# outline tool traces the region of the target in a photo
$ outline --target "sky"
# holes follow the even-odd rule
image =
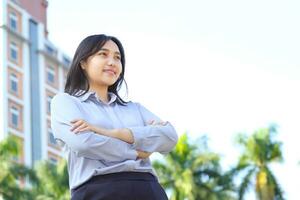
[[[277,139],[283,142],[284,163],[271,165],[285,192],[286,200],[299,200],[298,187],[300,183],[300,153],[299,144],[300,95],[299,91],[300,83],[300,5],[300,1],[258,0],[247,1],[233,0],[214,0],[210,1],[196,0],[159,0],[146,1],[142,0],[112,0],[108,1],[90,0],[49,0],[48,11],[48,28],[50,41],[72,57],[80,41],[89,35],[102,33],[118,37],[124,45],[126,56],[126,67],[125,78],[128,85],[128,95],[125,99],[139,102],[163,119],[171,122],[175,127],[179,135],[186,132],[192,141],[206,133],[209,139],[209,145],[212,150],[221,154],[225,168],[234,164],[240,152],[233,142],[234,136],[241,132],[250,134],[259,128],[266,127],[271,123],[278,123],[278,134]],[[247,200],[254,199],[253,194],[249,193]]]

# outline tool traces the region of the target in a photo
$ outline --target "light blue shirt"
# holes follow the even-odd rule
[[[162,120],[139,103],[129,102],[125,107],[116,103],[117,96],[113,93],[109,93],[109,102],[105,103],[98,98],[96,92],[89,92],[80,97],[72,96],[66,93],[59,93],[51,100],[51,126],[54,136],[63,149],[68,163],[69,181],[70,189],[75,188],[88,180],[93,176],[98,175],[126,171],[149,172],[156,176],[156,174],[151,164],[150,159],[137,159],[137,154],[136,150],[140,150],[148,152],[159,152],[163,154],[169,153],[176,144],[178,139],[178,135],[169,121],[164,125],[148,125],[147,123],[151,120],[161,121]],[[107,129],[124,128],[128,128],[132,131],[134,138],[134,143],[130,144],[115,138],[108,137],[87,131],[76,134],[70,131],[72,124],[69,122],[75,119],[82,119],[91,124]]]

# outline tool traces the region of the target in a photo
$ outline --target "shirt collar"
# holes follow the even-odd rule
[[[110,104],[116,101],[117,97],[114,93],[110,92],[108,92],[109,100],[109,102],[107,103],[103,102],[100,98],[99,99],[95,91],[89,91],[83,95],[81,96],[77,96],[84,93],[86,91],[82,90],[79,90],[75,95],[83,102],[89,99],[94,98],[102,103],[110,105],[108,104]]]

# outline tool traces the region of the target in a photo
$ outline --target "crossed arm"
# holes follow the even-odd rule
[[[138,104],[137,105],[144,122],[144,126],[128,127],[120,129],[112,129],[110,130],[88,124],[86,122],[76,99],[68,94],[63,93],[54,97],[51,102],[51,125],[55,138],[60,140],[72,151],[78,156],[82,156],[90,159],[116,161],[120,161],[129,159],[134,160],[138,158],[146,158],[153,152],[159,152],[163,154],[170,152],[177,142],[177,134],[172,125],[168,122],[161,122],[161,120],[142,106]]]
[[[73,127],[69,130],[71,131],[75,134],[79,134],[82,132],[87,131],[91,131],[97,134],[106,136],[118,139],[130,144],[134,144],[134,138],[133,134],[131,130],[127,128],[115,129],[106,129],[98,126],[92,125],[87,122],[83,119],[75,119],[71,121]],[[137,157],[140,158],[144,159],[149,157],[153,152],[148,152],[140,150],[136,150],[137,152]],[[151,126],[160,125],[165,125],[168,123],[167,122],[151,120],[147,123],[148,126],[153,125]]]

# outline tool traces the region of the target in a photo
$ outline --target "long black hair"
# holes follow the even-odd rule
[[[108,36],[104,34],[99,34],[97,35],[92,35],[87,37],[83,40],[81,42],[77,48],[67,75],[67,78],[64,91],[65,92],[73,96],[77,96],[81,96],[87,93],[90,87],[88,79],[83,70],[80,63],[87,60],[90,56],[96,53],[104,46],[106,42],[110,40],[114,42],[118,46],[121,56],[122,71],[119,77],[116,82],[112,85],[108,87],[108,92],[114,93],[117,97],[116,102],[121,105],[126,105],[127,102],[122,99],[118,93],[124,80],[126,87],[126,91],[128,90],[126,82],[124,78],[125,68],[125,56],[124,49],[120,41],[116,37],[112,36]],[[78,94],[77,92],[81,90],[85,92]]]

